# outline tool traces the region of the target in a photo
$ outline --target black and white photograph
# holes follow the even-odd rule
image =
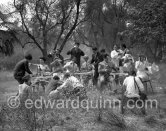
[[[166,131],[166,0],[0,0],[0,131]]]

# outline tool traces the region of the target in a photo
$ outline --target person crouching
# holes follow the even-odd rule
[[[63,95],[67,98],[74,96],[80,96],[78,97],[82,99],[85,95],[86,92],[85,91],[84,87],[81,83],[76,77],[72,76],[71,76],[69,72],[66,72],[63,79],[64,83],[55,90],[51,92],[50,92],[49,96],[51,97],[49,98],[59,98],[61,94],[62,95]]]
[[[131,109],[130,107],[133,107],[134,110],[135,107],[142,107],[141,110],[144,115],[146,114],[145,110],[145,101],[147,98],[146,94],[144,92],[144,88],[143,84],[139,78],[138,76],[137,78],[135,71],[131,71],[129,74],[129,76],[125,78],[124,82],[123,83],[122,96],[123,94],[122,99],[122,107],[121,105],[122,109],[122,115],[124,112],[124,105],[125,107],[127,103],[127,107]],[[133,105],[130,104],[132,103]],[[142,105],[143,103],[144,105]]]
[[[60,79],[59,76],[56,75],[55,74],[49,83],[46,89],[46,96],[53,97],[51,96],[57,95],[57,91],[56,90],[62,83],[61,81],[60,83]]]
[[[14,76],[15,80],[17,80],[19,84],[23,84],[24,82],[23,76],[24,77],[26,73],[31,74],[32,74],[32,73],[29,68],[29,63],[32,59],[32,55],[30,54],[26,54],[25,57],[26,58],[22,60],[17,63],[14,69]]]

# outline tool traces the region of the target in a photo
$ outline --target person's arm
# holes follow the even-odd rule
[[[62,91],[64,87],[66,87],[68,83],[67,79],[62,85],[57,88],[57,91]]]
[[[25,63],[25,71],[30,74],[32,74],[32,73],[29,68],[29,62],[27,60]]]

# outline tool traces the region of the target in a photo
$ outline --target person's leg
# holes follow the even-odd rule
[[[122,96],[121,105],[121,113],[124,114],[126,106],[128,99],[125,95],[124,97],[124,93]]]
[[[97,85],[98,78],[99,74],[98,75],[98,70],[95,70],[95,72],[93,78],[93,85]]]
[[[78,60],[76,63],[78,67],[78,68],[80,72],[81,65],[80,67],[80,62]]]

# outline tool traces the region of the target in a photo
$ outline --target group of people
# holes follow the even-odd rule
[[[64,90],[71,90],[68,92],[73,92],[77,93],[81,91],[81,90],[85,91],[84,84],[76,77],[74,75],[75,72],[82,72],[80,71],[86,72],[91,71],[92,73],[88,79],[89,81],[90,77],[94,86],[98,86],[102,87],[102,83],[106,84],[112,81],[112,77],[109,73],[118,73],[114,76],[114,80],[117,85],[118,81],[119,75],[120,74],[128,73],[128,76],[124,79],[123,86],[127,88],[125,88],[125,96],[129,98],[132,97],[140,97],[138,89],[135,88],[135,82],[137,82],[141,90],[141,92],[144,87],[143,82],[149,78],[149,74],[151,74],[155,71],[159,70],[155,64],[150,64],[145,56],[141,55],[139,56],[139,60],[135,62],[133,57],[130,51],[125,44],[121,45],[119,49],[118,49],[117,45],[114,45],[113,50],[109,55],[104,48],[99,51],[96,47],[92,48],[93,53],[90,61],[88,54],[87,56],[79,47],[80,43],[75,43],[73,48],[67,52],[67,55],[71,55],[69,62],[65,62],[65,60],[58,49],[53,54],[49,54],[48,57],[51,61],[49,66],[45,64],[46,62],[46,58],[40,58],[40,64],[37,64],[38,68],[38,71],[42,72],[42,74],[47,71],[52,72],[53,77],[46,89],[46,93],[51,97],[55,97],[60,92],[64,92]],[[17,63],[14,70],[14,78],[18,81],[19,85],[19,94],[23,92],[24,88],[31,85],[30,78],[31,77],[27,77],[26,73],[32,74],[29,68],[32,58],[31,54],[26,54],[24,59]],[[84,62],[80,61],[83,56]]]

